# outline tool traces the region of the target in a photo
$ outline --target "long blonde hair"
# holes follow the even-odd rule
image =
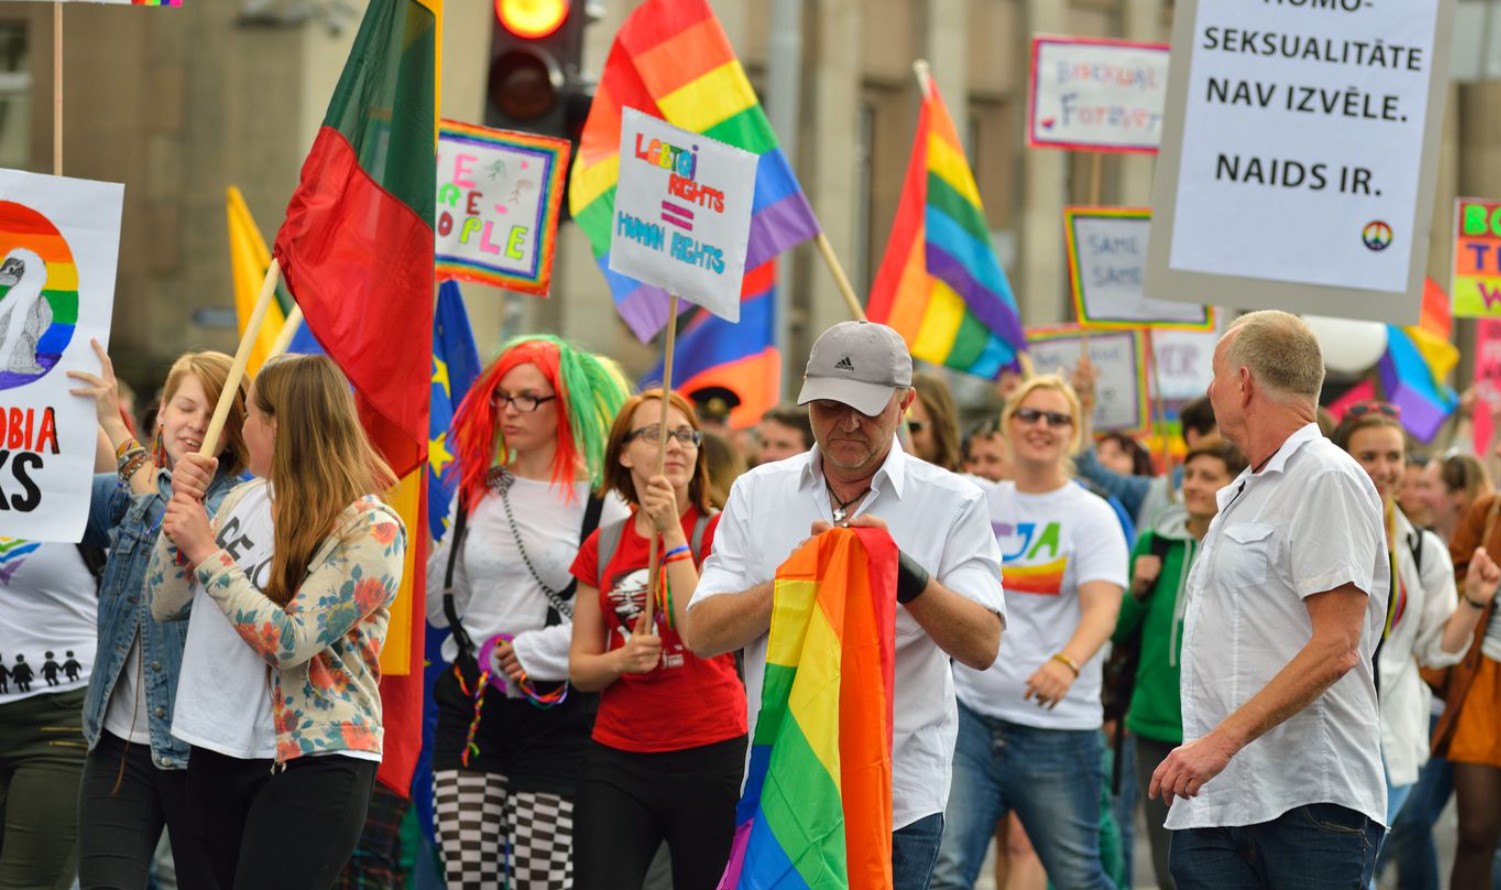
[[[275,423],[270,478],[275,494],[273,513],[275,524],[273,561],[265,596],[282,606],[287,604],[304,581],[312,555],[333,530],[340,514],[361,496],[381,492],[395,483],[394,474],[372,445],[361,425],[348,380],[331,359],[320,355],[287,355],[268,362],[257,376],[252,389],[252,408]]]

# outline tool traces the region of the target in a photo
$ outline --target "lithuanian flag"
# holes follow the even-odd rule
[[[382,660],[381,690],[385,728],[385,751],[378,778],[395,792],[407,794],[420,747],[423,649],[421,636],[412,633],[413,617],[424,615],[425,485],[435,274],[433,217],[436,191],[437,61],[441,0],[371,0],[274,244],[274,253],[310,331],[351,380],[365,429],[402,482],[386,498],[401,515],[410,534],[404,580],[393,609]]]
[[[730,861],[719,890],[827,888],[878,890],[891,887],[893,680],[897,548],[884,529],[831,529],[801,547],[777,571],[763,690]]]
[[[961,142],[935,84],[924,75],[924,94],[913,149],[892,230],[867,306],[868,319],[887,324],[901,333],[915,358],[994,380],[1027,346],[1011,286],[993,250],[981,200]]]

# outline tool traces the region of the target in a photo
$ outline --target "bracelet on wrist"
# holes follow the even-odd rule
[[[690,553],[690,549],[689,545],[685,543],[666,551],[663,555],[664,561],[681,554],[686,555]]]
[[[1050,660],[1058,662],[1062,664],[1071,670],[1075,678],[1079,677],[1081,672],[1080,665],[1066,654],[1061,651],[1050,656]]]
[[[128,437],[118,445],[115,450],[115,455],[118,461],[124,459],[127,454],[136,449],[144,450],[138,441],[133,437]]]
[[[127,483],[150,459],[144,449],[138,447],[134,450],[129,452],[118,461],[117,471],[120,481]]]
[[[665,565],[692,559],[692,554],[685,549],[680,552],[676,552],[663,558],[662,564]]]
[[[1491,603],[1478,601],[1472,598],[1467,593],[1463,595],[1464,601],[1470,606],[1478,610],[1484,610],[1488,608]]]

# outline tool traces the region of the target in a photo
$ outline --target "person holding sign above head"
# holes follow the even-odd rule
[[[639,886],[656,849],[665,839],[672,853],[673,886],[679,890],[714,890],[729,856],[746,742],[746,700],[730,654],[701,659],[684,646],[680,632],[698,577],[697,565],[710,552],[719,516],[709,508],[707,459],[698,444],[702,433],[687,400],[671,393],[664,420],[661,390],[650,390],[627,401],[610,432],[604,483],[633,506],[631,518],[598,529],[582,546],[572,568],[578,582],[569,673],[576,690],[602,692],[591,747],[580,779],[576,811],[574,890],[608,890]],[[649,571],[649,536],[660,536],[660,572],[650,625],[644,623]],[[660,423],[669,427],[662,475],[656,475]]]
[[[188,624],[155,622],[149,614],[148,595],[159,579],[147,578],[150,559],[173,488],[173,474],[183,458],[199,449],[232,367],[232,357],[218,352],[185,353],[168,371],[149,452],[129,432],[119,410],[118,387],[109,358],[96,341],[101,373],[68,372],[81,385],[72,394],[95,398],[100,427],[117,457],[117,473],[96,474],[84,544],[109,549],[98,600],[98,644],[83,712],[84,734],[89,747],[79,799],[79,885],[144,890],[162,826],[168,827],[178,876],[183,886],[214,888],[217,884],[184,804],[189,745],[170,735]],[[231,402],[217,470],[202,494],[209,509],[216,509],[245,466],[246,450],[241,434],[245,409],[243,381]]]
[[[360,836],[381,755],[383,731],[378,661],[403,568],[407,534],[397,514],[375,495],[396,482],[362,428],[348,380],[326,355],[297,355],[269,360],[253,383],[244,425],[249,468],[258,478],[231,491],[211,522],[199,497],[217,471],[215,459],[186,455],[152,560],[152,613],[173,617],[193,603],[193,586],[203,591],[193,610],[219,609],[243,644],[262,661],[261,670],[220,689],[180,684],[177,713],[196,739],[190,767],[189,811],[198,815],[201,831],[221,830],[234,821],[242,832],[238,843],[218,837],[209,849],[216,858],[230,851],[236,862],[215,861],[222,887],[327,889],[339,875]],[[256,760],[248,771],[213,748],[256,751],[259,699],[272,700],[275,730],[274,763]],[[267,508],[272,524],[270,553],[230,529],[263,530]],[[189,653],[195,637],[210,626],[195,621],[190,629]],[[262,565],[250,564],[241,549],[257,550]],[[232,821],[222,810],[227,807],[244,812]]]
[[[887,529],[900,551],[896,587],[892,804],[894,888],[904,890],[928,887],[943,828],[956,723],[950,657],[980,671],[995,661],[1005,623],[998,548],[989,527],[980,489],[965,479],[905,453],[895,434],[914,398],[911,357],[899,334],[888,326],[866,322],[844,322],[824,331],[812,349],[798,402],[809,407],[816,445],[810,452],[754,468],[735,483],[689,608],[686,640],[696,655],[707,658],[743,648],[749,706],[760,708],[777,569],[804,540],[836,524]]]
[[[1071,387],[1058,375],[1042,375],[1024,382],[1008,401],[1000,420],[1013,461],[1013,477],[986,490],[990,522],[1003,558],[1003,582],[1008,592],[1011,645],[988,670],[954,667],[960,712],[953,787],[947,803],[945,833],[933,887],[972,888],[998,819],[1014,809],[1051,880],[1062,890],[1113,888],[1100,859],[1102,682],[1100,650],[1114,629],[1127,576],[1128,551],[1125,535],[1108,503],[1071,480],[1069,460],[1082,426],[1080,402]]]
[[[1196,570],[1190,575],[1181,662],[1183,742],[1154,771],[1148,794],[1169,803],[1170,868],[1179,889],[1310,886],[1364,888],[1370,881],[1386,815],[1386,787],[1373,656],[1386,621],[1390,569],[1379,493],[1362,466],[1322,435],[1314,419],[1325,368],[1317,339],[1303,320],[1281,311],[1259,311],[1238,318],[1215,347],[1210,395],[1222,435],[1241,448],[1251,466],[1219,493],[1220,510],[1204,536]]]
[[[628,390],[615,364],[551,336],[533,335],[511,340],[473,385],[457,412],[449,442],[459,465],[459,492],[449,512],[449,532],[428,561],[428,621],[453,631],[442,652],[455,666],[440,676],[431,692],[439,710],[434,759],[437,831],[451,890],[489,890],[507,883],[518,890],[566,890],[571,885],[574,793],[589,741],[597,698],[568,686],[574,584],[569,572],[580,545],[595,528],[626,518],[629,509],[617,498],[595,496],[603,475],[607,434]]]

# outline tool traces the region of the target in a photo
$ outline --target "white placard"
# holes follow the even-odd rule
[[[95,401],[68,394],[75,383],[65,375],[70,369],[99,373],[99,362],[89,342],[94,338],[107,347],[112,313],[123,202],[124,185],[0,170],[0,424],[0,536],[42,541],[76,542],[81,540],[90,504],[98,425]]]
[[[1168,77],[1169,45],[1070,37],[1040,35],[1034,37],[1028,133],[1030,146],[1102,151],[1155,152],[1159,143]]]
[[[1431,225],[1434,180],[1453,0],[1331,0],[1315,3],[1185,0],[1176,10],[1173,69],[1154,202],[1153,240],[1166,250],[1165,268],[1174,272],[1290,283],[1287,288],[1241,286],[1228,296],[1217,287],[1214,302],[1407,323],[1415,323]],[[1186,301],[1204,293],[1204,281],[1160,276],[1155,258],[1149,265],[1148,294]],[[1342,291],[1319,291],[1308,284]]]
[[[741,289],[759,156],[671,125],[628,107],[622,114],[619,182],[616,191],[610,258],[610,270],[667,290],[733,323],[739,320]]]
[[[1154,389],[1160,386],[1159,398],[1165,401],[1184,401],[1206,395],[1209,384],[1213,378],[1212,357],[1220,335],[1213,331],[1154,330],[1151,336],[1152,350],[1156,363],[1156,370],[1152,385]]]
[[[1065,213],[1066,222],[1071,228],[1069,235],[1071,270],[1079,320],[1086,324],[1161,326],[1209,325],[1209,314],[1204,306],[1147,298],[1143,291],[1150,224],[1150,214],[1124,215],[1133,212],[1104,208],[1074,208]]]
[[[1106,331],[1089,334],[1088,341],[1090,359],[1098,372],[1093,424],[1096,431],[1143,430],[1147,422],[1139,351],[1143,335],[1138,331]],[[1028,330],[1028,352],[1037,373],[1061,373],[1066,379],[1081,355],[1084,341],[1081,333]]]

